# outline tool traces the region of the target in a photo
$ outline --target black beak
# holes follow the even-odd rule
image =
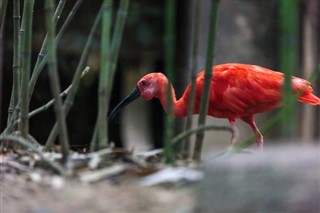
[[[111,122],[116,116],[119,111],[127,105],[136,99],[140,96],[140,92],[137,86],[131,93],[116,106],[109,115],[108,118],[108,122]]]

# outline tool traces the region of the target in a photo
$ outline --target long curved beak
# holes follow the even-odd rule
[[[119,103],[111,112],[108,117],[108,122],[112,121],[116,116],[120,110],[130,103],[136,99],[140,96],[140,92],[138,88],[139,87],[135,87],[130,94]]]

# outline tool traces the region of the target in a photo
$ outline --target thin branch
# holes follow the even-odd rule
[[[54,98],[55,99],[54,104],[54,108],[59,130],[60,130],[60,143],[62,148],[63,160],[65,162],[67,161],[69,154],[69,142],[67,129],[65,111],[63,110],[63,106],[61,98],[59,95],[60,93],[60,84],[58,75],[56,55],[56,48],[54,40],[55,34],[55,24],[52,17],[53,17],[54,1],[52,0],[48,0],[45,2],[46,22],[47,27],[48,35],[47,33],[48,55],[48,66],[50,81],[51,90]]]
[[[73,7],[70,12],[68,16],[55,39],[55,42],[58,43],[70,22],[74,16],[79,7],[83,0],[78,0]],[[12,132],[12,129],[16,119],[14,119],[20,111],[20,107],[21,103],[19,101],[14,110],[14,112],[12,118],[8,124],[4,132],[6,134]],[[43,69],[47,62],[47,58],[45,55],[39,64],[39,65],[34,67],[33,73],[36,73],[32,75],[35,76],[39,76],[37,73],[41,71]],[[29,84],[29,89],[33,91],[34,87],[38,77],[31,77]],[[57,9],[58,10],[62,9],[63,8],[58,6]],[[60,5],[63,2],[59,2]],[[24,31],[19,32],[22,34],[23,32]],[[60,14],[56,12],[55,14]]]
[[[51,99],[51,100],[47,102],[47,103],[40,107],[32,111],[28,114],[29,119],[34,116],[46,110],[51,107],[54,103],[55,99]],[[72,85],[69,86],[69,87],[64,90],[64,91],[60,93],[60,98],[64,98],[65,97],[69,94],[72,87]],[[91,68],[87,66],[83,72],[82,73],[81,78],[85,76],[89,71],[90,69]],[[15,125],[20,122],[22,121],[20,119],[15,122]]]
[[[69,26],[69,24],[73,18],[79,8],[79,7],[83,1],[84,0],[77,0],[77,1],[73,6],[68,15],[59,31],[59,32],[56,37],[55,41],[57,42],[55,43],[59,43],[60,40],[67,27]]]
[[[49,165],[49,167],[59,174],[64,175],[62,176],[67,176],[67,173],[64,168],[57,163],[51,160],[44,156],[43,152],[38,148],[33,145],[28,141],[23,138],[15,136],[10,135],[6,135],[4,136],[0,136],[0,142],[4,142],[9,141],[20,144],[21,145],[28,149],[30,149],[40,156],[43,161]]]
[[[40,75],[42,69],[39,69],[39,64],[40,66],[41,62],[45,60],[46,52],[47,54],[48,44],[48,33],[47,33],[42,44],[34,69],[29,83],[30,95],[29,93],[30,97],[29,98],[31,99],[32,94],[39,75]],[[54,14],[51,18],[53,17],[54,21],[54,26],[56,26],[63,10],[66,0],[60,0]]]
[[[212,0],[211,3],[211,13],[209,33],[207,50],[206,65],[204,84],[202,93],[200,109],[198,124],[198,126],[203,126],[205,125],[208,108],[209,98],[211,83],[212,75],[213,71],[212,70],[214,47],[216,32],[216,26],[218,14],[218,10],[219,0]],[[204,135],[204,134],[203,130],[202,132],[198,132],[196,136],[196,142],[193,155],[193,159],[197,161],[199,161],[201,157],[201,153]]]
[[[72,87],[69,94],[66,99],[63,106],[64,107],[65,115],[67,115],[69,111],[73,104],[74,99],[80,83],[81,74],[82,70],[85,65],[86,61],[90,48],[93,38],[98,26],[100,19],[101,19],[102,9],[100,9],[92,27],[87,41],[86,43],[83,51],[78,65],[72,81]],[[50,149],[56,138],[58,133],[57,124],[56,122],[48,138],[45,146],[45,150],[46,150]]]

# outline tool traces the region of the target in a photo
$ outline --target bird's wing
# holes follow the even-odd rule
[[[267,111],[278,106],[281,95],[281,87],[283,79],[283,74],[261,67],[253,65],[239,64],[227,64],[225,65],[219,65],[214,71],[214,77],[212,81],[212,89],[211,100],[216,102],[213,106],[216,104],[217,106],[240,115],[247,114],[254,114]]]

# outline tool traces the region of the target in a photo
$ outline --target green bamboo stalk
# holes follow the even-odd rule
[[[2,86],[2,78],[3,74],[2,70],[4,68],[2,67],[3,63],[3,29],[5,21],[7,6],[8,0],[4,0],[0,2],[0,86],[1,84]],[[0,113],[2,110],[2,96],[0,96]],[[1,112],[0,115],[0,120],[2,119],[1,116]],[[0,94],[1,92],[1,86],[0,87]]]
[[[283,114],[281,122],[283,136],[291,138],[297,129],[296,110],[296,103],[295,98],[292,92],[291,76],[295,74],[298,58],[298,48],[297,44],[298,26],[298,0],[285,1],[283,0],[279,2],[280,28],[281,43],[280,44],[280,69],[285,73],[285,77],[283,91],[283,96],[282,100],[283,104],[282,112]]]
[[[101,114],[101,118],[105,119],[105,116],[107,113],[109,105],[113,83],[117,62],[124,27],[128,11],[129,4],[129,0],[121,0],[119,8],[117,12],[117,16],[115,24],[115,28],[113,33],[112,36],[110,55],[111,56],[106,58],[106,69],[108,69],[107,77],[106,82],[107,87],[106,88],[106,96],[105,94],[106,102],[106,108],[102,111],[106,111]],[[99,148],[100,147],[99,142],[100,144],[101,139],[97,139],[97,135],[96,130],[93,131],[95,131],[92,138],[91,147],[91,151],[93,151]],[[108,134],[106,128],[106,135]],[[106,119],[105,121],[102,122],[106,122]],[[103,127],[98,127],[101,128]],[[106,139],[108,138],[107,136]]]
[[[101,45],[100,64],[99,86],[98,97],[98,113],[96,123],[96,128],[98,132],[98,138],[93,138],[91,145],[91,151],[95,151],[103,147],[107,147],[107,122],[105,118],[107,111],[108,85],[109,81],[108,77],[110,70],[109,62],[110,60],[110,43],[112,11],[112,6],[113,0],[104,0],[102,7],[103,8],[102,21]]]
[[[58,34],[57,35],[55,40],[58,44],[60,40],[67,27],[69,26],[69,24],[75,15],[81,4],[82,4],[83,0],[77,0],[77,1],[73,6],[64,22],[60,29]]]
[[[110,81],[108,83],[108,91],[111,92],[111,88],[112,90],[114,76],[117,63],[118,56],[119,54],[123,31],[126,20],[126,19],[128,12],[129,4],[130,0],[121,0],[119,9],[117,12],[117,16],[115,24],[115,27],[114,31],[112,35],[111,50],[110,63],[111,69],[109,77]],[[109,95],[108,97],[107,95],[108,103],[111,95]]]
[[[76,93],[78,89],[80,83],[82,70],[85,65],[94,35],[97,29],[100,20],[102,15],[102,8],[101,8],[97,16],[91,29],[86,43],[79,62],[75,73],[72,82],[72,87],[69,94],[66,99],[63,106],[65,111],[65,115],[67,115],[69,111],[73,104],[73,102],[76,96]],[[46,144],[44,148],[45,150],[49,150],[52,145],[54,142],[58,134],[57,122],[56,122],[47,140]]]
[[[55,100],[56,99],[52,99],[45,104],[35,109],[28,114],[29,119],[38,114],[46,110],[52,106],[54,104]],[[69,94],[72,87],[72,85],[68,86],[63,92],[61,92],[59,96],[63,99],[65,97]],[[85,70],[82,73],[81,78],[89,72],[90,68],[90,67],[87,66]],[[18,125],[17,124],[22,121],[19,120],[19,119],[15,121],[14,125]]]
[[[210,26],[209,31],[207,51],[206,62],[205,76],[203,90],[201,100],[200,110],[198,124],[199,127],[205,125],[208,108],[209,97],[211,84],[212,74],[212,68],[214,53],[214,46],[216,34],[216,27],[218,14],[218,10],[219,0],[212,0],[211,3],[211,9]],[[196,138],[196,142],[193,155],[193,159],[197,161],[199,161],[201,157],[201,152],[203,143],[204,133],[205,132],[201,131],[197,133]]]
[[[165,11],[165,72],[168,78],[169,82],[172,82],[173,78],[174,65],[175,43],[174,41],[175,37],[175,16],[176,2],[171,0],[166,0]],[[173,129],[174,122],[173,115],[173,109],[172,96],[171,83],[169,83],[167,88],[166,109],[165,125],[164,144],[164,152],[167,163],[171,164],[174,160],[172,143]]]
[[[20,96],[20,91],[19,86],[20,84],[19,80],[20,62],[20,40],[19,32],[20,24],[20,18],[21,20],[20,13],[20,0],[14,0],[13,3],[13,83],[10,102],[8,110],[8,118],[7,123],[9,123],[11,119],[15,119],[16,119],[17,115],[13,118],[12,117],[14,110],[14,109],[17,104],[18,100]]]
[[[29,102],[30,100],[37,80],[40,73],[46,64],[47,62],[45,55],[39,53],[37,61],[32,73],[29,84]],[[16,118],[18,114],[20,111],[21,106],[21,102],[19,100],[15,107],[12,117],[12,119],[10,119],[4,132],[6,134],[10,134],[13,130],[13,125],[15,124]],[[54,19],[57,21],[59,19],[66,0],[61,0],[58,5],[54,15]],[[56,41],[60,38],[66,27],[70,22],[70,21],[73,17],[74,13],[71,14],[73,15],[69,15],[65,21],[59,33],[56,38]],[[20,37],[23,37],[24,33],[23,20],[20,32]],[[79,6],[77,3],[82,2],[82,0],[78,0],[76,4],[75,5],[71,11],[73,12],[74,9],[76,10]],[[42,45],[41,50],[44,51],[43,48],[45,44],[46,47],[46,36],[45,39]],[[43,59],[38,62],[39,57]]]
[[[22,38],[22,70],[23,70],[21,78],[22,78],[21,87],[21,129],[22,137],[26,139],[27,139],[29,130],[29,121],[28,117],[29,109],[29,91],[28,84],[30,76],[31,66],[32,39],[32,28],[33,14],[34,0],[25,0],[24,5],[23,20],[23,24],[25,33],[23,37]]]
[[[69,142],[66,122],[66,118],[65,113],[60,95],[60,85],[57,68],[56,52],[56,48],[54,40],[55,34],[55,25],[53,17],[54,4],[54,0],[46,0],[45,5],[46,22],[47,28],[47,35],[48,57],[48,66],[51,88],[53,96],[55,100],[54,104],[54,108],[59,130],[60,130],[60,142],[62,149],[63,158],[62,159],[64,163],[67,160],[69,155]]]
[[[40,74],[42,70],[43,69],[39,69],[40,62],[41,63],[44,59],[48,48],[48,40],[47,42],[48,33],[47,33],[42,44],[40,51],[37,58],[29,84],[30,95],[29,100],[30,100],[34,90],[35,85]],[[51,17],[54,17],[54,26],[56,26],[63,10],[66,0],[60,0],[57,7],[55,12],[53,16]]]
[[[187,115],[186,128],[185,130],[187,131],[191,130],[192,122],[192,117],[194,105],[195,97],[196,81],[198,62],[197,58],[198,56],[199,34],[200,36],[200,25],[199,21],[200,13],[200,1],[193,1],[194,7],[193,17],[192,38],[192,54],[190,58],[191,68],[191,84],[190,95],[188,103]],[[190,136],[188,135],[185,139],[185,140],[182,146],[182,155],[185,159],[189,157],[190,149]]]
[[[46,36],[45,39],[43,43],[37,59],[37,61],[33,71],[34,74],[31,77],[31,79],[29,83],[29,87],[31,91],[33,91],[37,80],[40,74],[47,62],[46,51],[46,45],[47,47],[46,40]],[[58,44],[63,34],[76,13],[83,0],[78,0],[70,11],[61,28],[55,39],[56,46]],[[54,18],[56,20],[56,24],[57,24],[58,18],[56,17],[60,17],[63,7],[65,2],[60,1],[55,13]]]

